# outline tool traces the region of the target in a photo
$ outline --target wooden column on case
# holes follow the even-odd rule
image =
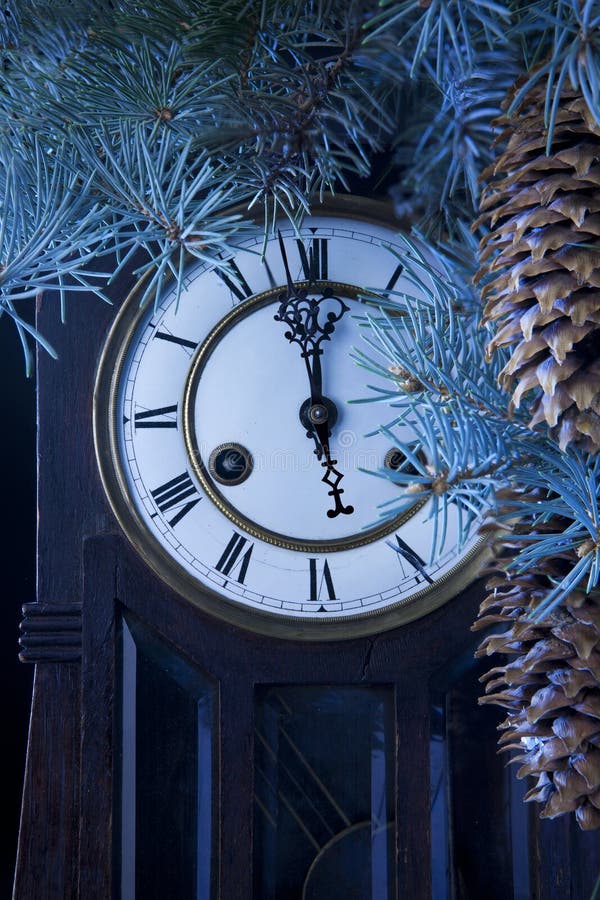
[[[38,445],[37,603],[27,605],[22,630],[21,659],[36,664],[14,894],[15,900],[68,900],[78,897],[80,791],[81,691],[81,623],[83,537],[107,528],[108,510],[96,472],[91,426],[91,409],[96,360],[114,310],[89,295],[77,294],[70,298],[67,325],[61,325],[58,299],[43,298],[36,325],[60,355],[57,362],[38,349]]]

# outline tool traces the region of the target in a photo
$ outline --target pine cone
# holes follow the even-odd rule
[[[477,653],[478,657],[501,653],[510,657],[509,661],[490,670],[481,680],[486,682],[486,694],[479,703],[500,705],[510,712],[499,728],[503,733],[499,741],[501,749],[520,751],[511,761],[522,763],[516,777],[535,776],[536,782],[524,799],[545,804],[540,817],[553,818],[572,811],[583,831],[600,827],[600,590],[593,595],[574,590],[559,609],[539,622],[533,622],[530,616],[550,590],[552,577],[561,577],[566,566],[574,562],[565,558],[544,562],[544,571],[535,571],[510,577],[500,568],[487,586],[491,593],[483,602],[474,630],[500,624],[508,625],[507,631],[486,636]]]
[[[511,406],[518,407],[523,396],[533,390],[531,428],[545,420],[563,450],[570,442],[589,452],[600,451],[600,126],[593,120],[581,95],[564,89],[554,131],[551,155],[545,153],[547,130],[544,126],[545,87],[533,86],[514,119],[501,120],[505,128],[497,142],[508,144],[495,163],[482,174],[490,181],[482,193],[481,208],[483,214],[474,227],[487,222],[492,229],[480,243],[481,266],[475,281],[486,280],[481,294],[485,302],[483,320],[497,323],[496,335],[487,347],[490,357],[498,347],[513,346],[511,358],[500,374],[500,383],[513,393]]]

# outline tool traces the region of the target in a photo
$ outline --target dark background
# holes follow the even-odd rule
[[[0,317],[0,465],[2,483],[2,524],[0,528],[1,603],[0,642],[0,661],[4,701],[4,724],[1,744],[3,759],[2,818],[4,822],[4,838],[0,843],[0,898],[10,898],[14,870],[33,672],[33,666],[18,662],[18,631],[22,603],[35,601],[35,534],[36,512],[35,485],[35,384],[33,378],[27,380],[20,342],[12,321],[5,315]]]

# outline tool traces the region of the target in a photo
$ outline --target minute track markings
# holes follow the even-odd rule
[[[188,279],[190,300],[176,312],[167,292],[152,320],[149,313],[125,321],[117,353],[106,353],[106,372],[123,372],[111,381],[111,426],[119,442],[111,456],[122,460],[118,486],[134,514],[124,521],[150,564],[172,585],[195,604],[251,630],[313,640],[343,638],[377,631],[374,613],[383,612],[380,631],[413,616],[406,601],[414,596],[432,609],[444,587],[431,591],[461,554],[456,552],[452,519],[448,543],[454,551],[431,564],[426,540],[431,529],[415,519],[415,511],[375,528],[367,515],[363,492],[348,463],[347,494],[357,507],[357,517],[332,517],[333,527],[321,522],[322,513],[334,505],[319,479],[294,517],[278,512],[294,506],[287,499],[303,488],[303,476],[292,473],[280,488],[275,478],[253,482],[230,497],[227,485],[209,494],[198,470],[207,466],[208,451],[221,440],[237,436],[227,419],[225,435],[219,433],[223,405],[219,400],[223,374],[229,353],[233,379],[246,346],[243,317],[258,314],[267,318],[285,285],[276,248],[270,240],[264,254],[245,255],[265,248],[244,238],[240,245],[223,253],[220,264],[240,293],[235,293],[210,265],[202,278]],[[325,218],[316,230],[308,228],[319,220],[309,218],[299,231],[287,229],[286,241],[296,288],[317,295],[329,287],[353,308],[362,290],[354,285],[375,284],[384,297],[404,288],[406,275],[400,265],[403,249],[388,231],[349,227],[346,219]],[[346,321],[324,353],[335,367],[352,334]],[[257,455],[270,452],[272,432],[281,441],[277,417],[271,430],[264,427],[265,443],[247,441]],[[255,408],[248,399],[253,384],[243,390],[236,385],[236,398],[240,398],[238,422]],[[287,362],[279,345],[272,357],[278,368],[264,366],[272,385]],[[363,422],[352,406],[343,424],[358,432]],[[290,416],[288,448],[295,449],[298,425]],[[245,327],[252,338],[261,324],[253,318]],[[232,257],[243,274],[244,287],[227,260]],[[330,452],[336,457],[336,426],[333,422]],[[389,247],[398,257],[384,253],[383,235],[389,235]],[[256,377],[245,364],[245,383]],[[296,239],[303,237],[304,266]],[[404,527],[410,518],[416,526],[414,533]],[[251,609],[269,614],[251,619]],[[147,546],[140,527],[146,521]],[[349,390],[358,382],[348,377]],[[405,539],[401,549],[396,534]],[[265,357],[271,358],[265,339]],[[309,454],[308,439],[302,449]]]

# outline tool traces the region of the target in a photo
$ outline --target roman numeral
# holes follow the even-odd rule
[[[310,584],[310,602],[320,602],[324,586],[325,587],[329,601],[337,601],[337,599],[330,570],[327,559],[323,565],[322,573],[319,578],[316,558],[309,558]],[[326,611],[323,606],[319,611]]]
[[[304,278],[310,282],[328,279],[328,239],[324,238],[311,238],[307,248],[302,240],[296,239],[298,249]],[[313,232],[317,229],[311,229]]]
[[[226,285],[232,293],[240,302],[252,296],[253,292],[234,260],[228,260],[229,269],[234,273],[234,279],[220,269],[214,269],[217,275]]]
[[[385,288],[385,291],[389,291],[393,290],[396,284],[404,269],[404,265],[399,264],[394,271]]]
[[[150,492],[159,510],[163,514],[169,510],[177,510],[175,515],[168,522],[169,526],[174,527],[198,503],[201,498],[190,499],[197,491],[188,474],[184,472]]]
[[[194,351],[198,345],[198,343],[188,339],[180,337],[164,331],[158,331],[154,336],[154,338],[175,344],[180,346],[187,352],[189,350]]]
[[[243,552],[248,543],[248,539],[234,531],[233,535],[216,565],[216,569],[224,575],[228,576],[237,570],[236,579],[238,583],[244,584],[245,577],[247,572],[254,544],[252,544]]]
[[[425,570],[425,562],[416,551],[415,551],[404,541],[396,534],[397,547],[391,541],[386,541],[387,545],[389,546],[404,559],[427,581],[433,585],[433,580]]]
[[[135,412],[134,419],[135,428],[177,428],[177,422],[176,418],[177,410],[177,405],[173,405],[160,408],[145,410],[139,412]]]

